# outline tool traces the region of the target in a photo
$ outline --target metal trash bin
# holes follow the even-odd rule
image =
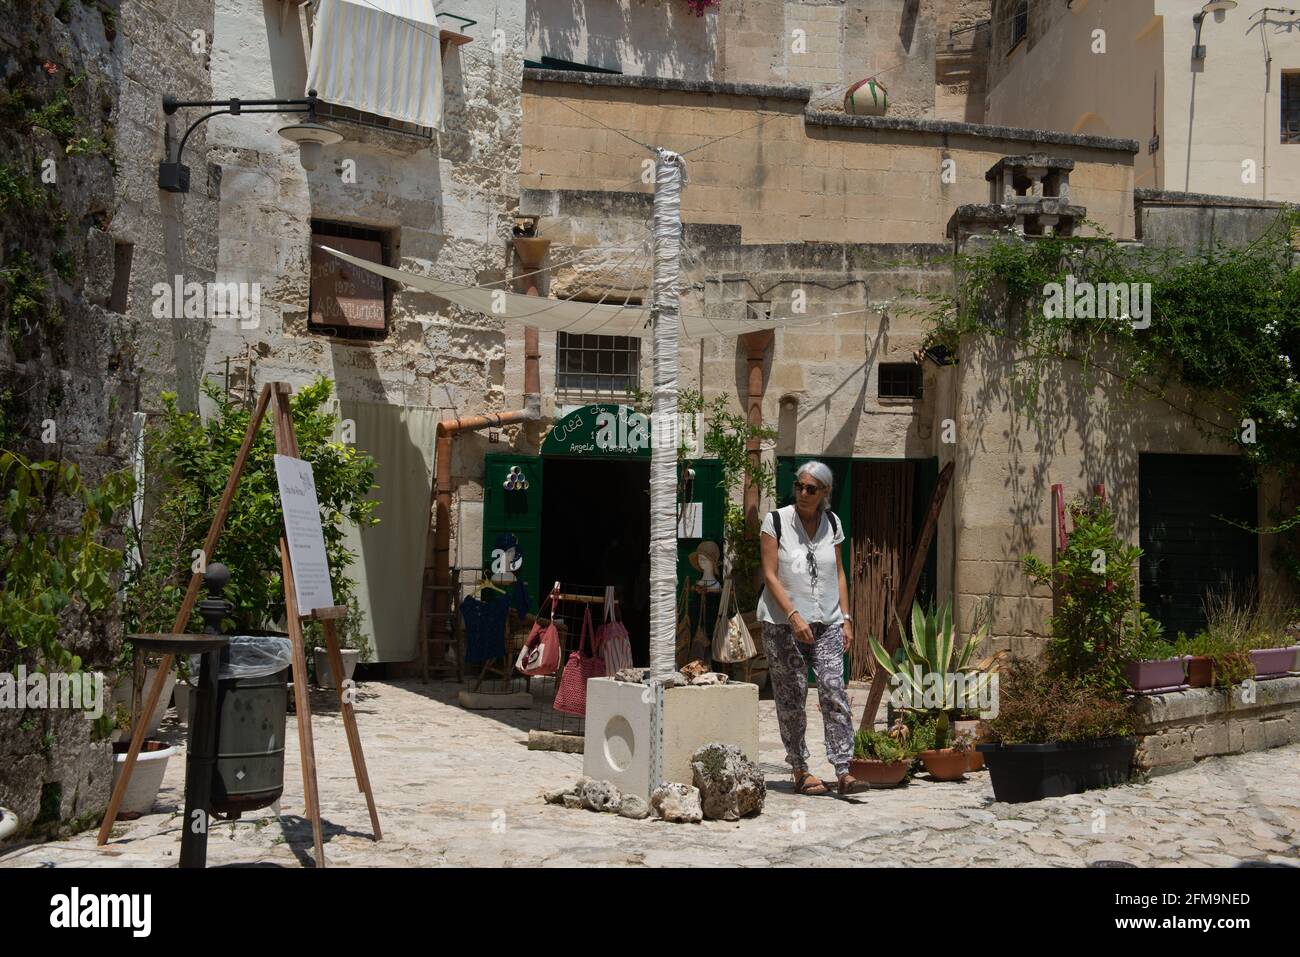
[[[256,636],[231,636],[228,653],[223,653],[218,678],[217,709],[217,751],[212,780],[212,812],[235,816],[272,805],[283,792],[287,691],[293,649],[288,638]],[[197,695],[190,695],[191,715]]]

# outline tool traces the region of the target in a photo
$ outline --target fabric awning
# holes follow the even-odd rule
[[[443,110],[442,71],[439,29],[431,0],[320,0],[314,28],[306,90],[316,89],[319,99],[377,115],[441,130]]]
[[[647,338],[653,335],[650,304],[627,306],[535,297],[509,292],[499,288],[468,286],[406,272],[347,254],[319,243],[319,248],[351,264],[389,279],[434,294],[455,304],[491,316],[550,331],[561,331],[573,334],[595,334]],[[682,314],[681,321],[683,334],[689,338],[704,338],[714,336],[737,336],[756,331],[822,323],[829,317],[744,319],[715,318]]]

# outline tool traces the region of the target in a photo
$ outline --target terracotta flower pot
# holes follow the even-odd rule
[[[968,769],[968,754],[951,748],[947,748],[942,750],[934,749],[921,752],[920,756],[928,773],[935,779],[941,781],[953,781],[961,779]]]
[[[888,762],[855,758],[850,760],[850,774],[856,779],[867,783],[873,788],[890,788],[899,786],[906,776],[912,762],[908,759],[896,762]]]
[[[973,749],[968,752],[968,758],[967,771],[972,773],[984,770],[985,764],[983,754]]]
[[[1213,682],[1213,660],[1207,656],[1186,656],[1186,680],[1189,687],[1197,688],[1211,686]]]

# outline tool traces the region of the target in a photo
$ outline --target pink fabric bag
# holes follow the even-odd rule
[[[594,638],[589,603],[584,613],[579,649],[571,653],[558,681],[553,707],[557,711],[578,716],[585,716],[586,685],[588,678],[605,676],[605,663],[590,650]]]
[[[521,649],[516,662],[516,668],[526,676],[553,675],[559,665],[561,651],[558,632],[554,622],[555,607],[559,592],[559,583],[557,582],[548,597],[551,603],[549,618],[543,616],[541,606],[526,642]]]
[[[595,633],[595,644],[597,653],[604,662],[606,675],[614,675],[620,670],[634,667],[628,632],[618,616],[618,604],[614,597],[614,587],[606,588],[605,619],[601,627]]]

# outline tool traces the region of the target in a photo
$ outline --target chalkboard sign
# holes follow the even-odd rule
[[[314,610],[335,607],[312,466],[304,460],[277,454],[274,458],[299,614],[307,618]]]

